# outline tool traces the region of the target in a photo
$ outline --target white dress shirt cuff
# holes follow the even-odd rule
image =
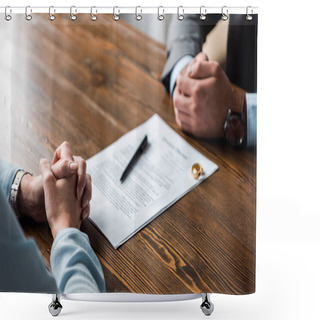
[[[186,55],[181,58],[177,62],[172,70],[170,77],[170,96],[172,97],[175,86],[177,79],[178,76],[185,67],[192,61],[193,57],[194,56],[188,55]]]
[[[257,140],[257,94],[255,93],[247,93],[246,95],[247,109],[247,146],[250,147],[256,146]]]

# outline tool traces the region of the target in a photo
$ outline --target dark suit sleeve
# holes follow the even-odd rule
[[[167,91],[169,91],[170,77],[171,72],[177,61],[182,57],[186,55],[190,55],[194,56],[202,50],[202,45],[205,41],[207,35],[213,28],[220,19],[221,15],[213,14],[215,15],[208,15],[205,21],[200,20],[199,15],[185,15],[184,20],[180,21],[175,17],[172,17],[170,22],[167,41],[167,60],[162,75],[162,81]]]

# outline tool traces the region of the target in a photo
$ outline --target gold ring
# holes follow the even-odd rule
[[[199,164],[197,163],[193,165],[191,170],[192,172],[193,177],[196,179],[198,179],[203,173],[203,167]]]

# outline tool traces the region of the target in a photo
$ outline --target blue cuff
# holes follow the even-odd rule
[[[246,95],[247,109],[247,147],[251,147],[256,146],[257,140],[257,94],[255,93],[247,93]]]
[[[169,88],[170,92],[170,96],[172,97],[176,82],[178,76],[185,67],[193,60],[193,56],[189,55],[186,55],[181,58],[177,62],[172,70],[170,77],[170,86]]]
[[[9,201],[9,198],[12,184],[17,171],[19,170],[19,168],[12,165],[8,162],[2,159],[0,159],[0,188],[3,192],[7,201]]]
[[[88,242],[88,237],[86,234],[75,228],[69,227],[71,228],[65,228],[60,231],[54,240],[53,244],[52,245],[51,251],[54,251],[55,246],[58,245],[59,241],[64,237],[73,234],[78,234],[82,237],[84,237]]]
[[[104,276],[99,260],[91,248],[88,236],[79,230],[74,228],[66,228],[59,232],[52,246],[50,260],[53,274],[56,280],[59,292],[64,294],[77,293],[89,293],[106,292]]]

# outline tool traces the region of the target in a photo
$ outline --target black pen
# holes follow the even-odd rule
[[[148,139],[146,134],[145,136],[137,149],[126,167],[120,178],[120,182],[122,183],[124,181],[130,170],[138,159],[145,149],[148,143]]]

